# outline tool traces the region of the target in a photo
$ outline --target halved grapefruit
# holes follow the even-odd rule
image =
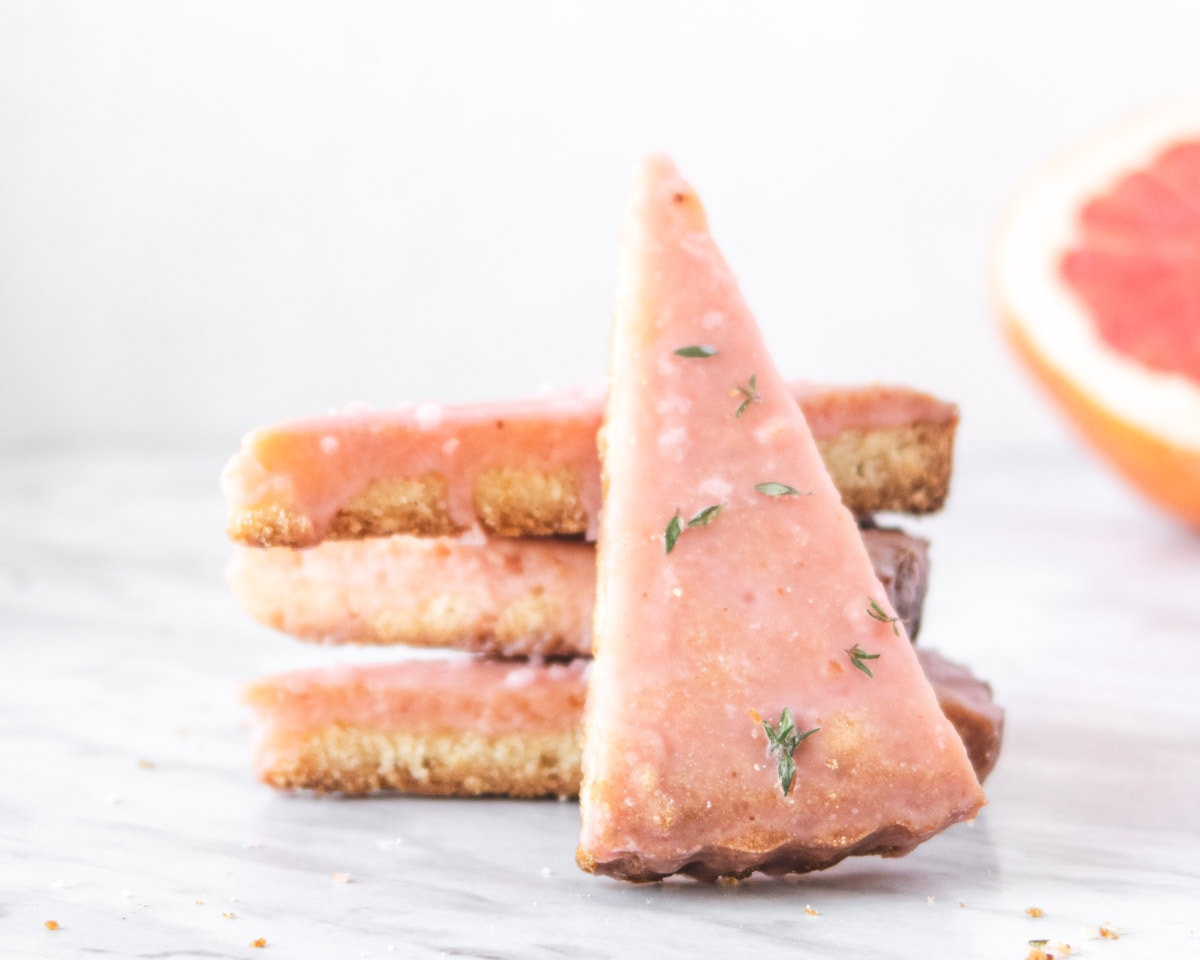
[[[1158,505],[1200,527],[1200,96],[1151,108],[1100,132],[1040,170],[1018,194],[1000,231],[994,254],[994,279],[1004,326],[1017,352],[1089,442],[1133,484]]]

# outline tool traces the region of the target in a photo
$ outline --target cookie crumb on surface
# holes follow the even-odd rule
[[[332,882],[340,884],[348,884],[354,881],[349,873],[341,872],[332,874]]]
[[[45,928],[51,931],[55,931],[60,929],[59,923],[55,920],[47,920],[44,924]]]
[[[256,948],[265,948],[267,944],[266,938],[261,937],[250,942],[249,946]]]
[[[235,919],[237,915],[232,911],[222,911],[222,917],[226,919]]]
[[[137,759],[137,766],[142,769],[154,769],[156,765],[154,762],[146,759]]]
[[[805,909],[805,913],[810,916],[819,916],[819,911],[806,904]]]
[[[1040,918],[1044,916],[1044,912],[1042,908],[1034,906],[1025,908],[1026,915],[1033,918]]]
[[[1115,940],[1120,938],[1120,931],[1115,928],[1104,925],[1100,925],[1098,928],[1099,937],[1103,939]]]

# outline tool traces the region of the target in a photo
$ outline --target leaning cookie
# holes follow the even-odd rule
[[[356,411],[283,423],[251,432],[226,468],[221,484],[228,504],[227,532],[233,540],[251,545],[308,547],[327,539],[352,539],[401,533],[428,536],[454,535],[475,526],[498,536],[594,536],[601,497],[597,443],[604,389],[563,390],[539,399],[453,407],[429,405],[390,411]],[[951,404],[908,388],[877,386],[842,388],[795,385],[793,389],[845,505],[859,517],[878,512],[928,513],[940,509],[948,493],[958,409]]]
[[[591,625],[595,596],[595,549],[591,544],[557,539],[467,537],[459,538],[424,538],[398,536],[350,541],[330,541],[309,549],[236,547],[226,575],[236,599],[256,620],[296,637],[313,642],[442,647],[497,656],[577,656],[591,653]],[[905,621],[911,638],[917,635],[928,576],[928,542],[900,531],[870,528],[861,532],[876,573],[899,617]]]
[[[245,690],[245,700],[254,710],[258,741],[254,770],[270,786],[359,795],[382,791],[451,796],[569,797],[578,794],[580,775],[579,737],[590,660],[579,659],[563,663],[488,660],[466,657],[353,667],[346,666],[291,672],[261,679]],[[1004,711],[994,703],[990,687],[962,667],[927,649],[917,653],[942,709],[962,739],[980,781],[996,766],[1003,734]]]

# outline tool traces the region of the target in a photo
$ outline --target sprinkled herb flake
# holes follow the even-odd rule
[[[737,386],[735,395],[739,395],[744,398],[735,413],[735,417],[739,418],[743,415],[750,404],[762,402],[762,398],[758,393],[756,389],[756,374],[752,374],[746,386]]]
[[[761,722],[768,739],[768,754],[778,754],[778,773],[784,796],[789,795],[796,772],[796,766],[793,755],[795,750],[801,743],[821,728],[816,728],[803,732],[797,731],[789,707],[782,710],[778,723],[773,727],[766,719]]]
[[[898,622],[899,624],[899,618],[888,615],[877,602],[873,598],[869,598],[869,602],[867,610],[869,616],[878,622],[891,624],[895,635],[899,636]]]
[[[672,552],[682,531],[681,517],[677,511],[666,526],[664,535],[665,551],[668,555]]]
[[[850,657],[852,663],[855,668],[866,674],[869,678],[873,678],[873,673],[864,661],[878,659],[881,655],[877,653],[872,654],[865,651],[857,644],[852,648],[847,649],[846,652]]]
[[[675,355],[686,358],[699,358],[697,359],[709,358],[718,354],[718,349],[710,345],[690,345],[674,350]]]
[[[755,490],[766,495],[771,497],[794,496],[809,496],[813,495],[811,491],[802,493],[795,488],[785,484],[777,482],[766,482],[755,485]]]
[[[715,521],[726,505],[725,501],[707,507],[701,510],[690,519],[688,520],[687,525],[688,529],[706,526]]]

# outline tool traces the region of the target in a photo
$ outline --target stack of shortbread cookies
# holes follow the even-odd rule
[[[262,428],[249,434],[223,474],[230,536],[237,544],[227,575],[237,600],[254,619],[306,642],[441,648],[445,657],[403,657],[389,664],[331,666],[264,677],[245,690],[257,723],[256,772],[270,786],[360,794],[386,790],[429,795],[574,796],[580,785],[580,733],[589,672],[596,587],[594,542],[603,495],[597,444],[604,388],[579,388],[524,401],[456,407],[429,404],[388,411],[354,410]],[[799,385],[792,389],[843,502],[853,513],[889,605],[915,638],[928,581],[927,542],[902,531],[876,526],[876,513],[921,515],[941,509],[949,487],[957,412],[953,405],[900,386],[830,387]],[[999,751],[1003,718],[985,683],[929,650],[919,657],[943,710],[960,734],[980,780],[991,770]],[[730,400],[754,402],[755,386],[751,380]]]

